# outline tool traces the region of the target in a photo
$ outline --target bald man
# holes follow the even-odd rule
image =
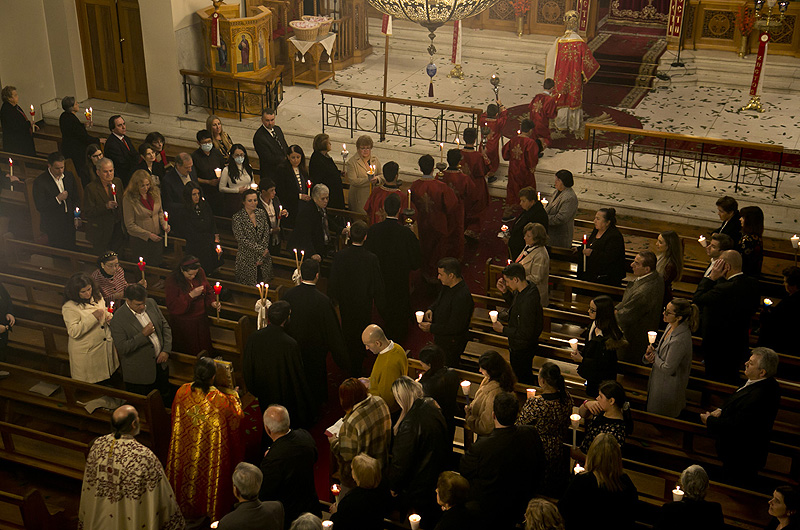
[[[109,520],[126,521],[126,528],[142,528],[177,529],[184,528],[184,520],[160,462],[153,452],[134,439],[141,429],[137,410],[129,405],[123,405],[112,412],[111,425],[114,432],[95,440],[87,457],[79,511],[79,527],[84,528],[106,528]]]
[[[719,257],[714,263],[708,276],[702,279],[692,300],[702,310],[702,346],[707,378],[736,385],[740,383],[739,368],[749,356],[749,332],[752,317],[758,307],[760,298],[758,281],[742,273],[742,258],[740,253],[734,250],[728,250],[721,253]]]
[[[369,380],[369,392],[374,395],[379,396],[385,401],[392,413],[400,409],[392,393],[391,387],[395,380],[401,376],[407,374],[408,362],[406,353],[402,346],[388,339],[382,329],[374,323],[365,328],[362,334],[362,338],[365,348],[377,356]]]

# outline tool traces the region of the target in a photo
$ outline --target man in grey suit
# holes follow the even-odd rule
[[[650,251],[643,251],[638,253],[631,265],[635,279],[628,283],[622,301],[616,308],[616,315],[618,323],[629,343],[628,349],[620,356],[620,360],[632,363],[640,363],[648,343],[648,337],[647,332],[657,330],[661,318],[664,289],[664,281],[656,270],[656,255]]]
[[[172,333],[169,325],[154,301],[148,298],[146,290],[141,284],[132,284],[127,286],[124,292],[126,303],[120,306],[116,311],[110,325],[111,334],[120,359],[126,390],[130,392],[145,395],[155,389],[159,390],[166,405],[171,404],[168,366],[169,352],[172,346]]]
[[[578,199],[572,187],[574,183],[573,175],[570,171],[562,169],[556,172],[554,187],[558,190],[545,209],[548,216],[548,234],[550,241],[550,245],[555,247],[572,248],[574,225],[574,220],[578,206]]]

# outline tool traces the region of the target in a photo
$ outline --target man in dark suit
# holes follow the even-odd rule
[[[132,172],[139,159],[139,155],[137,150],[130,138],[126,136],[126,127],[125,120],[119,115],[114,115],[109,118],[109,128],[111,132],[106,141],[104,151],[104,156],[111,159],[114,163],[116,176],[121,179],[124,185],[127,186]]]
[[[516,259],[525,246],[524,237],[524,229],[527,224],[532,223],[541,223],[547,231],[549,224],[548,216],[541,202],[538,200],[536,191],[531,187],[525,187],[519,191],[520,205],[523,210],[516,219],[510,231],[510,236],[508,242],[510,256],[512,260]]]
[[[48,157],[48,169],[34,180],[33,187],[33,198],[41,220],[41,229],[47,235],[49,246],[75,251],[76,246],[75,241],[75,209],[79,206],[79,202],[75,177],[70,173],[65,171],[65,158],[60,152],[53,152]]]
[[[793,266],[785,268],[782,272],[784,279],[784,287],[788,295],[776,305],[767,307],[761,312],[760,319],[761,326],[758,345],[769,347],[780,353],[788,354],[795,353],[797,346],[796,325],[800,320],[800,268]]]
[[[352,244],[337,253],[333,261],[327,291],[332,300],[339,308],[342,326],[342,332],[351,363],[351,376],[360,377],[366,350],[361,339],[362,332],[372,321],[373,304],[382,314],[387,302],[381,277],[380,264],[377,256],[365,248],[364,244],[367,237],[367,227],[365,222],[357,221],[350,227],[350,239]]]
[[[313,187],[310,201],[299,201],[299,209],[294,228],[288,242],[287,248],[304,250],[307,257],[320,261],[333,252],[335,241],[331,233],[338,234],[341,230],[334,220],[327,215],[327,206],[329,199],[329,189],[323,184],[318,184]]]
[[[318,405],[327,400],[327,370],[326,363],[328,352],[332,354],[334,360],[341,369],[349,370],[348,357],[338,320],[333,305],[328,297],[317,289],[316,284],[319,278],[320,267],[318,261],[311,259],[305,259],[301,267],[301,284],[288,290],[282,299],[290,303],[292,314],[286,330],[299,344],[307,380]]]
[[[760,347],[754,349],[749,359],[745,364],[746,383],[727,399],[721,408],[700,415],[701,420],[716,438],[718,456],[722,461],[726,481],[734,484],[747,486],[751,489],[759,471],[765,465],[769,451],[770,436],[780,402],[779,384],[774,377],[777,372],[779,361],[778,355],[772,349]]]
[[[260,501],[258,497],[263,481],[263,474],[259,468],[247,462],[241,462],[236,466],[232,479],[235,496],[237,500],[234,510],[226,515],[219,521],[218,530],[282,530],[284,526],[284,509],[279,501]]]
[[[186,184],[190,182],[198,183],[198,179],[193,169],[194,164],[193,159],[188,153],[183,152],[176,155],[173,161],[173,166],[168,169],[164,176],[162,184],[162,202],[164,210],[170,213],[170,220],[174,220],[171,224],[175,235],[180,236],[184,234],[185,227],[180,226],[180,220],[185,218],[186,209],[183,197],[183,192]]]
[[[529,425],[515,426],[519,410],[519,401],[513,393],[501,392],[495,397],[493,405],[494,431],[488,436],[480,438],[461,459],[460,472],[470,483],[470,506],[479,515],[483,524],[476,527],[509,530],[522,520],[528,501],[535,496],[544,467],[544,453],[540,437],[535,427]]]
[[[258,398],[261,408],[279,402],[287,408],[294,422],[294,427],[310,427],[314,419],[316,405],[313,401],[311,391],[307,382],[299,345],[284,329],[289,320],[291,309],[290,304],[284,300],[280,300],[270,306],[267,313],[269,322],[267,326],[253,333],[247,340],[243,360],[243,374],[247,389]]]
[[[736,250],[723,251],[715,262],[709,275],[701,280],[692,301],[702,310],[702,346],[705,364],[705,371],[707,378],[736,385],[739,381],[739,368],[749,352],[749,332],[751,320],[759,304],[759,286],[757,280],[742,274],[742,257]]]
[[[532,371],[532,364],[538,348],[538,340],[543,328],[543,311],[537,286],[533,283],[527,281],[525,268],[520,263],[513,263],[502,270],[502,278],[498,280],[497,287],[501,292],[506,302],[510,303],[506,325],[499,320],[493,323],[494,330],[508,337],[510,354],[510,363],[520,383],[536,384],[537,380]]]
[[[261,177],[268,176],[277,182],[278,178],[278,171],[279,167],[287,164],[287,156],[289,151],[289,147],[286,141],[283,133],[280,127],[275,125],[275,110],[270,108],[266,108],[262,110],[261,120],[263,125],[255,132],[253,139],[253,144],[259,158]]]
[[[385,323],[384,329],[390,339],[402,343],[407,338],[409,321],[411,314],[409,279],[410,272],[421,267],[421,257],[420,242],[412,231],[401,223],[398,217],[401,201],[395,193],[385,198],[384,207],[386,219],[369,227],[365,244],[365,248],[376,255],[379,261],[386,300],[390,302],[386,304],[383,315]]]
[[[126,302],[117,309],[110,324],[111,333],[119,358],[127,391],[147,396],[151,390],[159,390],[166,406],[171,406],[168,363],[169,355],[172,345],[172,333],[169,325],[153,299],[148,298],[146,289],[137,283],[128,285],[123,292]]]
[[[113,161],[108,158],[102,158],[96,164],[95,168],[96,178],[84,188],[84,208],[82,214],[84,220],[88,223],[87,230],[87,238],[92,243],[94,254],[101,255],[111,249],[120,255],[124,244],[124,234],[122,226],[122,212],[121,205],[115,197],[112,191],[112,183],[117,191],[123,189],[122,181],[115,177]],[[121,199],[121,190],[119,195]]]
[[[278,500],[284,505],[284,527],[288,528],[301,513],[309,512],[321,517],[321,512],[314,482],[314,467],[318,454],[315,442],[311,435],[305,429],[290,429],[290,416],[286,409],[279,405],[273,405],[268,407],[264,414],[264,424],[266,433],[273,441],[269,450],[265,455],[260,465],[263,476],[259,498],[263,501]]]
[[[722,224],[715,232],[728,235],[733,241],[736,249],[738,248],[741,238],[741,224],[737,201],[733,198],[725,195],[716,201],[717,212]]]
[[[194,165],[193,164],[194,171],[200,184],[204,197],[209,203],[212,209],[216,215],[221,215],[222,211],[222,202],[218,186],[220,180],[217,176],[215,170],[224,168],[226,162],[220,150],[213,145],[211,134],[207,129],[200,129],[195,136],[199,147],[191,154]]]
[[[656,270],[657,258],[653,252],[647,250],[637,253],[631,265],[635,279],[628,282],[621,303],[616,306],[616,317],[619,325],[630,345],[619,359],[634,364],[641,364],[648,345],[648,331],[657,330],[661,321],[663,308],[662,304],[665,286],[663,279]]]

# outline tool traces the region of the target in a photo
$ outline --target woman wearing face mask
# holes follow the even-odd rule
[[[283,224],[289,228],[293,228],[299,208],[299,201],[310,201],[310,196],[308,188],[309,176],[304,153],[301,147],[297,145],[291,145],[287,156],[289,163],[281,166],[277,172],[276,191],[282,202],[283,207],[290,213]]]
[[[183,189],[184,214],[183,225],[186,229],[186,244],[185,253],[197,256],[203,269],[213,274],[221,264],[220,256],[216,251],[216,245],[220,244],[220,239],[213,212],[208,202],[204,199],[202,190],[199,184],[189,181]]]
[[[212,288],[207,279],[198,259],[188,253],[179,263],[177,267],[167,279],[165,283],[166,306],[170,314],[170,325],[173,335],[173,349],[182,353],[195,355],[204,350],[211,353],[213,350],[207,313],[208,308],[217,309],[220,305]]]
[[[157,154],[155,148],[151,145],[145,142],[139,146],[138,151],[142,159],[135,168],[145,170],[151,175],[154,185],[160,187],[161,181],[165,174],[165,166],[157,161]]]
[[[64,289],[65,301],[62,307],[62,314],[69,337],[68,344],[70,374],[73,379],[90,383],[106,383],[120,365],[114,349],[108,322],[112,317],[95,282],[84,273],[75,273],[67,282]]]
[[[225,215],[230,216],[239,209],[241,198],[240,194],[251,188],[254,183],[253,171],[250,165],[249,158],[243,145],[239,144],[234,144],[231,148],[227,164],[222,170],[218,186],[220,192],[223,193],[223,210]]]
[[[242,209],[235,213],[232,218],[232,230],[238,243],[238,250],[235,263],[236,282],[247,285],[253,285],[261,281],[268,282],[272,277],[272,261],[269,252],[269,240],[270,232],[269,225],[265,211],[258,208],[258,194],[256,190],[250,189],[242,194]]]

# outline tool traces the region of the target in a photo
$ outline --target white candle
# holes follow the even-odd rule
[[[440,162],[443,162],[444,160],[443,147],[444,147],[443,143],[440,143]]]
[[[422,323],[424,316],[424,312],[422,311],[416,311],[415,313],[416,319],[418,323]]]
[[[651,345],[655,343],[657,336],[657,332],[655,331],[648,331],[648,340]]]
[[[799,236],[795,234],[790,238],[792,245],[794,249],[798,249],[798,247],[800,244],[800,238]]]
[[[704,235],[700,235],[698,239],[698,241],[701,245],[701,246],[705,247],[707,246],[707,242],[705,237]]]
[[[536,394],[536,389],[532,388],[527,388],[526,391],[526,395],[528,399],[530,399],[535,398]]]
[[[164,246],[167,247],[168,245],[168,234],[165,228],[164,241]],[[168,212],[164,210],[164,218],[165,224],[169,225],[168,224]]]
[[[577,427],[578,423],[580,422],[581,418],[580,414],[575,413],[570,415],[570,419],[574,427]]]
[[[496,323],[498,318],[498,311],[494,310],[490,311],[489,310],[489,315],[492,322],[492,323]]]
[[[463,380],[460,384],[462,392],[465,396],[469,396],[470,392],[471,384],[471,382],[467,380]]]
[[[411,528],[411,530],[418,530],[419,528],[420,523],[421,519],[421,516],[417,514],[411,514],[409,517],[409,521]]]
[[[572,434],[572,447],[575,448],[577,447],[577,429],[579,425],[581,418],[580,414],[575,413],[570,415]]]
[[[252,188],[250,189],[257,190],[258,186],[259,185],[255,183],[251,183],[250,187]]]
[[[501,230],[504,234],[508,232],[509,231],[509,227],[505,224],[501,226]]]
[[[221,171],[223,171],[219,168],[215,168],[214,171],[216,178],[220,178],[221,176]]]
[[[210,528],[214,529],[218,528],[219,522],[220,521],[215,521],[211,523]]]
[[[334,524],[333,522],[329,520],[326,520],[322,522],[322,527],[327,530],[333,528]]]
[[[547,206],[549,201],[545,198],[542,198],[540,202],[541,202],[542,206],[545,207]]]
[[[578,339],[574,338],[568,341],[572,350],[576,352],[577,352],[578,346]]]
[[[678,502],[683,500],[684,494],[679,485],[676,485],[675,489],[672,490],[672,495],[673,501]]]
[[[581,464],[577,463],[576,463],[573,471],[576,475],[583,472],[585,469]]]
[[[9,163],[9,176],[12,177],[13,177],[13,162],[12,158],[10,158],[8,159]]]
[[[765,306],[769,307],[770,306],[774,303],[773,302],[770,298],[765,298],[763,302]]]

